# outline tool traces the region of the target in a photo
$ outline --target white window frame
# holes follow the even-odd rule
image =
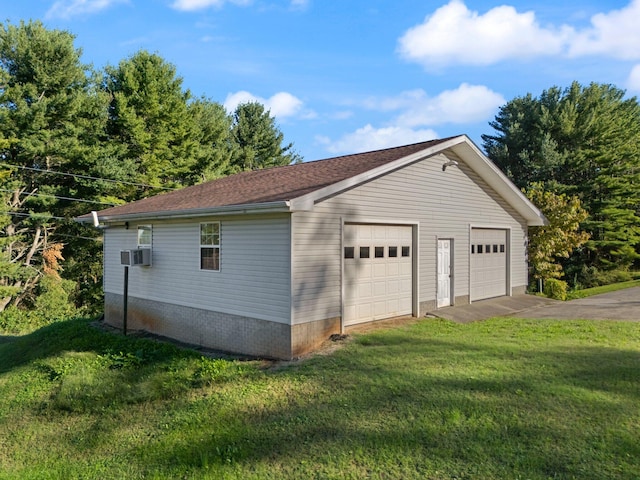
[[[199,229],[198,233],[199,237],[199,267],[201,271],[219,272],[221,264],[221,221],[214,221],[212,222],[201,222],[199,225]],[[218,253],[218,257],[217,268],[203,268],[202,255],[204,248],[211,249],[217,249]],[[203,237],[202,233],[202,229],[204,225],[217,225],[217,239],[217,243],[202,243]],[[211,237],[215,237],[216,233],[213,233]]]
[[[153,229],[151,224],[146,224],[142,225],[137,225],[137,244],[138,248],[152,248],[153,236]],[[141,238],[147,230],[149,233],[149,243],[141,243]]]

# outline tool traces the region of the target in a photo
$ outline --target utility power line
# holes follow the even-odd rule
[[[6,215],[12,215],[16,216],[29,217],[33,215],[34,214],[29,213],[19,212],[6,212]],[[50,219],[63,220],[68,220],[68,218],[56,216],[48,216],[46,217]],[[41,214],[44,215],[46,214]]]
[[[67,176],[77,178],[108,182],[141,187],[166,190],[176,190],[175,188],[156,186],[148,184],[109,179],[78,174],[74,174],[63,172],[58,172],[50,170],[9,164],[7,163],[0,163],[1,166],[14,168],[51,174]]]
[[[52,198],[64,200],[80,202],[98,204],[112,206],[116,206],[116,204],[112,203],[96,201],[92,200],[82,199],[71,197],[58,196],[53,194],[33,193],[28,192],[24,191],[21,195],[43,197],[48,198]],[[0,191],[4,192],[13,193],[15,190],[4,189],[0,189]]]

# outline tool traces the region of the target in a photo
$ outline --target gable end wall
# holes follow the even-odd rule
[[[469,253],[470,225],[511,228],[511,284],[513,291],[523,291],[527,283],[526,244],[527,225],[525,220],[459,158],[452,154],[440,155],[420,161],[316,204],[312,212],[294,212],[292,216],[293,247],[292,276],[292,322],[296,324],[341,316],[341,229],[343,221],[359,222],[419,223],[419,278],[420,316],[436,305],[436,258],[437,238],[454,238],[455,282],[454,293],[458,303],[467,303],[469,299]],[[442,171],[442,164],[451,158],[460,164]]]

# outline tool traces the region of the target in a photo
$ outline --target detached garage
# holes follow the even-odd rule
[[[527,285],[526,238],[529,225],[544,225],[544,217],[465,135],[399,147],[239,174],[79,217],[84,223],[97,219],[104,231],[104,267],[105,321],[119,327],[123,320],[123,259],[148,259],[130,270],[128,285],[128,328],[148,331],[189,343],[232,352],[279,358],[291,358],[312,350],[331,335],[360,323],[404,315],[420,316],[438,308],[497,296],[524,293]]]

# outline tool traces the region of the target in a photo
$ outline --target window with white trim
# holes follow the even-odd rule
[[[220,271],[220,222],[208,222],[200,224],[200,266],[201,270],[205,270]]]
[[[152,248],[152,225],[137,225],[137,244],[138,248]]]

